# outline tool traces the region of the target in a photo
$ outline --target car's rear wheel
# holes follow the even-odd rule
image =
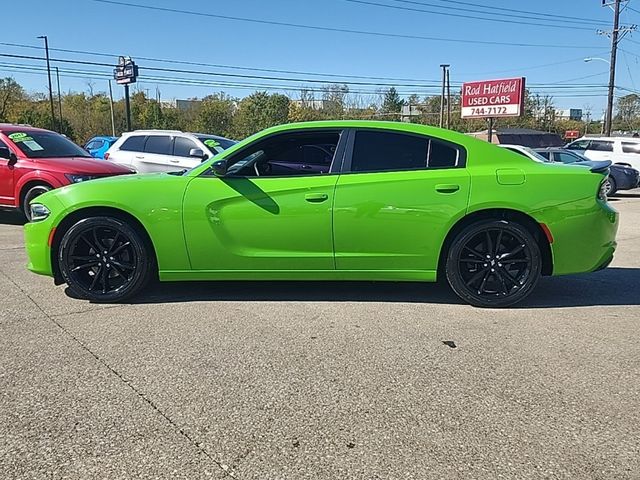
[[[52,188],[51,186],[44,184],[38,184],[32,186],[28,188],[22,197],[21,209],[24,215],[29,222],[31,220],[31,216],[30,205],[33,200],[39,196],[51,190]]]
[[[472,305],[482,307],[502,307],[514,304],[522,300],[530,294],[541,276],[542,262],[540,249],[533,235],[524,227],[516,223],[505,220],[488,220],[475,223],[463,229],[454,239],[448,252],[446,266],[446,276],[451,287],[458,296]]]
[[[58,256],[60,271],[65,281],[75,296],[97,302],[115,302],[122,301],[138,293],[150,280],[154,266],[153,255],[149,251],[143,237],[138,230],[121,219],[110,217],[91,217],[79,221],[66,232],[61,240]]]
[[[614,195],[617,191],[617,185],[614,179],[610,176],[608,176],[603,185],[603,189],[606,196],[610,196]]]

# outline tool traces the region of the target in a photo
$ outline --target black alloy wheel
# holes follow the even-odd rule
[[[31,216],[30,205],[33,200],[39,196],[51,190],[51,186],[43,184],[39,184],[29,188],[24,195],[22,203],[22,211],[27,220],[31,222]]]
[[[58,258],[61,273],[72,292],[78,297],[98,302],[115,302],[125,300],[140,291],[151,278],[154,265],[153,258],[142,236],[137,230],[120,219],[109,217],[92,217],[79,221],[68,230],[61,241]]]
[[[474,306],[485,307],[502,307],[514,304],[522,300],[530,294],[540,278],[542,266],[540,249],[535,239],[527,229],[516,223],[504,220],[487,220],[470,225],[455,237],[448,254],[446,266],[446,276],[454,292],[461,298]]]

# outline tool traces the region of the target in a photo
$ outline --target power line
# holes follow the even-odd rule
[[[238,66],[222,64],[215,64],[200,62],[171,59],[162,59],[138,55],[130,55],[137,60],[143,60],[153,62],[197,66],[204,66],[208,67],[274,73],[280,73],[300,75],[319,76],[341,78],[347,78],[377,80],[381,80],[406,82],[419,82],[424,80],[411,78],[381,77],[373,76],[351,75],[326,73],[308,72],[299,71]],[[120,54],[100,52],[96,52],[50,47],[51,51],[112,58],[117,58]],[[41,46],[28,45],[4,42],[0,42],[0,45],[20,48],[24,48],[42,50]]]
[[[490,18],[461,14],[434,11],[425,9],[384,4],[363,0],[343,0],[350,3],[351,3],[375,6],[380,7],[399,10],[426,13],[457,18],[462,18],[500,23],[527,25],[531,25],[539,27],[554,28],[593,31],[596,27],[582,27],[566,25],[543,24],[541,23],[542,19],[534,19],[538,22],[529,22],[518,20],[508,20],[500,18]],[[486,12],[480,12],[486,14]]]
[[[549,13],[543,13],[523,10],[513,9],[502,7],[498,7],[491,5],[484,5],[475,3],[456,0],[434,0],[446,4],[448,9],[450,4],[464,5],[482,8],[490,10],[519,13],[544,17],[548,17]],[[576,21],[580,21],[586,23],[588,22],[601,24],[604,22],[599,22],[591,19],[580,17],[560,15],[558,14],[553,14],[552,16],[560,19]],[[389,0],[391,1],[421,5],[430,5],[422,2],[406,0]],[[446,7],[438,7],[442,9]]]
[[[91,0],[100,3],[143,9],[188,15],[260,24],[307,29],[318,31],[324,31],[346,33],[382,37],[457,43],[471,44],[496,45],[518,47],[552,48],[575,49],[586,49],[585,45],[532,44],[528,43],[505,42],[452,38],[420,36],[416,35],[378,32],[311,25],[266,20],[251,18],[230,16],[193,11],[123,2],[114,0]]]

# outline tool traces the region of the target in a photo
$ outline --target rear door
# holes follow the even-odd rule
[[[173,137],[169,135],[149,135],[146,140],[143,153],[142,158],[136,157],[137,161],[134,163],[141,166],[137,171],[145,173],[174,171],[181,170],[180,164],[180,159],[173,156]]]
[[[629,163],[633,168],[640,170],[640,142],[630,140],[626,141],[622,140],[621,145],[622,154],[618,156],[616,156],[615,162]]]
[[[334,204],[334,237],[336,264],[338,270],[363,271],[385,271],[392,278],[394,272],[415,272],[417,278],[425,278],[435,273],[442,243],[451,225],[466,212],[471,178],[466,169],[466,151],[462,146],[427,136],[381,130],[366,129],[353,132],[347,148],[344,171],[337,183]]]
[[[14,205],[14,168],[8,165],[9,159],[7,158],[0,158],[0,205]],[[0,140],[0,147],[3,147],[11,149],[6,143]]]

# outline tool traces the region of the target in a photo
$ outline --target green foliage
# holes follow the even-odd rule
[[[245,98],[239,104],[238,109],[233,119],[233,136],[237,138],[243,138],[268,127],[288,122],[289,106],[290,101],[287,96],[280,94],[269,94],[265,92],[257,92]]]
[[[381,110],[384,113],[400,113],[404,105],[404,101],[400,97],[397,91],[394,87],[390,87],[385,93],[383,102]]]

